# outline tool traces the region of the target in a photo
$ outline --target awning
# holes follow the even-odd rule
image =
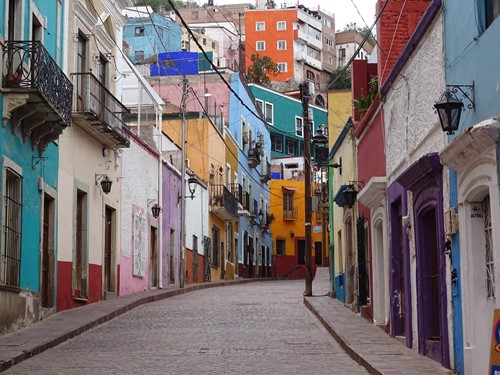
[[[297,191],[298,189],[299,188],[292,187],[282,186],[282,190],[285,191],[285,190],[288,191]]]
[[[346,203],[345,204],[344,191],[350,186],[348,185],[341,185],[334,197],[333,199],[336,204],[340,207],[344,207]]]

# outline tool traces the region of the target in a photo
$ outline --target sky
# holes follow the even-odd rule
[[[317,9],[318,4],[322,10],[335,15],[335,26],[336,30],[343,30],[346,25],[353,22],[359,27],[364,27],[366,23],[370,27],[371,27],[375,18],[375,10],[376,0],[300,0],[299,3],[313,10]],[[214,5],[234,4],[245,3],[254,3],[254,0],[214,0]],[[292,5],[296,4],[297,0],[289,0],[285,2],[288,5]],[[285,1],[283,0],[274,0],[279,8]],[[365,21],[363,22],[354,5],[355,4]]]

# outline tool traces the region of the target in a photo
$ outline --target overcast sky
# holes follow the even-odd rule
[[[300,0],[299,3],[305,6],[315,10],[319,5],[321,9],[335,15],[335,26],[337,30],[342,30],[348,24],[352,22],[356,23],[358,27],[364,27],[365,25],[357,11],[354,5],[356,5],[368,26],[371,26],[375,18],[375,10],[376,0]],[[256,3],[252,0],[214,0],[214,5],[246,3]],[[283,0],[274,0],[278,8],[286,1]],[[288,5],[293,5],[297,3],[297,1],[289,0],[285,2]]]

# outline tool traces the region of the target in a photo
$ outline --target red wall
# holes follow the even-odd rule
[[[80,293],[76,290],[74,296],[72,294],[72,262],[68,262],[58,261],[57,292],[57,311],[65,310],[102,300],[102,267],[99,265],[89,264],[89,273],[88,277],[89,289],[89,295],[86,302],[75,301],[74,297],[79,297]]]
[[[198,278],[196,282],[194,279],[193,274],[192,270],[193,270],[192,266],[193,260],[193,251],[189,249],[186,249],[186,282],[187,284],[196,283],[200,283],[204,282],[203,274],[204,268],[203,270],[204,264],[204,257],[198,253],[197,258],[198,256]]]
[[[419,22],[423,14],[432,0],[390,0],[377,24],[377,37],[381,50],[385,52],[378,51],[378,66],[379,88],[387,77],[406,44]],[[386,1],[386,0],[378,0],[377,5],[377,15]]]

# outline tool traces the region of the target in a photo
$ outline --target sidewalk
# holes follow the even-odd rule
[[[116,298],[87,305],[77,308],[56,313],[41,321],[37,322],[32,325],[9,334],[0,336],[0,372],[4,371],[22,361],[47,350],[94,327],[126,312],[140,305],[156,301],[201,289],[246,283],[271,279],[242,279],[209,283],[189,285],[182,289],[165,289],[149,291]]]
[[[452,371],[443,367],[438,363],[420,354],[415,350],[410,349],[359,315],[346,308],[341,302],[325,295],[329,288],[329,279],[328,268],[323,267],[318,269],[313,284],[313,297],[304,297],[304,302],[307,308],[313,312],[333,337],[350,356],[372,374],[417,375],[452,374]]]

